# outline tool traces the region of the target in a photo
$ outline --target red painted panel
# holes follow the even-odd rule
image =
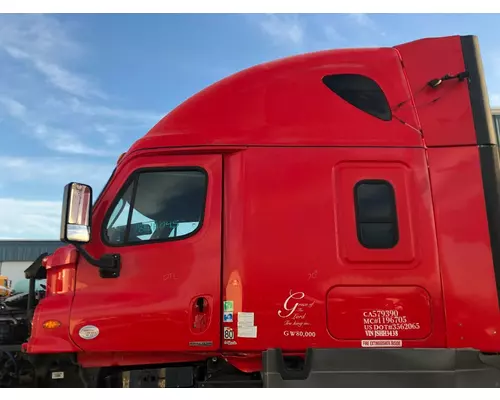
[[[433,195],[439,253],[446,311],[446,322],[449,348],[471,347],[487,351],[500,351],[500,320],[487,219],[478,151],[477,147],[430,149],[428,152]]]
[[[234,301],[235,321],[222,324],[234,331],[234,339],[223,346],[224,351],[256,351],[276,347],[291,351],[313,347],[361,347],[361,340],[334,339],[328,332],[328,324],[338,321],[327,321],[327,293],[335,286],[373,286],[394,287],[393,297],[401,298],[401,287],[422,287],[433,301],[424,304],[424,313],[433,314],[431,333],[421,339],[403,342],[404,347],[442,347],[446,345],[441,285],[429,180],[424,149],[356,148],[253,148],[225,157],[225,211],[224,230],[225,234],[223,284],[224,300]],[[366,250],[364,262],[347,263],[341,254],[344,246],[355,256],[358,244],[355,229],[343,230],[348,226],[355,227],[352,196],[352,190],[344,189],[365,177],[387,178],[393,180],[399,203],[399,217],[410,246],[390,250],[393,258],[381,254],[379,250]],[[257,328],[257,338],[238,337],[237,312],[254,312],[254,324]],[[345,188],[337,181],[337,168],[342,169],[349,160],[353,166],[369,165],[375,168],[353,169],[357,175],[350,176]],[[355,292],[358,297],[365,294]]]
[[[131,147],[131,151],[140,149],[170,146],[224,145],[321,145],[372,146],[420,146],[422,142],[415,111],[412,107],[396,107],[411,97],[398,52],[390,48],[372,48],[355,50],[331,50],[294,56],[252,67],[222,80],[196,94],[173,110]],[[380,120],[352,106],[329,90],[321,80],[326,74],[362,74],[376,81],[384,91],[395,116],[390,122]]]
[[[455,79],[445,81],[434,90],[426,84],[433,79],[438,79],[448,74],[454,75],[465,71],[460,36],[451,36],[453,37],[423,39],[400,45],[395,47],[401,55],[410,86],[422,129],[425,142],[428,147],[474,144],[476,140],[467,81],[459,81]],[[411,107],[410,101],[401,108]]]
[[[416,249],[418,236],[414,234],[412,211],[414,207],[412,203],[416,189],[415,178],[415,173],[405,162],[382,160],[356,161],[348,161],[339,163],[335,166],[334,181],[334,193],[337,205],[336,217],[338,225],[338,233],[337,240],[340,251],[339,255],[344,265],[353,268],[381,268],[385,269],[398,268],[412,268],[421,261],[417,256]],[[354,196],[354,188],[357,182],[372,179],[382,179],[389,182],[393,187],[395,194],[398,217],[399,240],[395,247],[390,249],[380,249],[374,251],[363,246],[357,239],[356,224],[352,223],[355,219]]]
[[[39,302],[35,310],[32,327],[32,332],[26,347],[28,353],[63,353],[80,351],[71,338],[69,334],[71,303],[72,305],[75,283],[75,270],[78,259],[78,255],[73,246],[66,246],[56,250],[52,255],[48,257],[45,266],[47,273],[47,286],[46,297]],[[52,329],[43,328],[43,323],[50,320],[60,322],[60,327]]]
[[[72,246],[66,246],[56,250],[53,254],[48,257],[45,267],[47,271],[47,290],[46,295],[49,296],[56,294],[73,293],[75,285],[76,266],[79,255],[76,249]]]
[[[74,341],[87,352],[124,352],[133,350],[137,352],[170,352],[209,351],[220,348],[220,315],[221,235],[222,157],[218,155],[198,155],[180,156],[164,155],[161,151],[144,156],[128,157],[122,161],[114,178],[94,212],[92,230],[93,242],[85,247],[93,257],[118,252],[121,257],[120,277],[104,279],[99,276],[99,270],[81,258],[77,270],[75,297],[71,311],[70,333]],[[106,246],[101,239],[101,229],[105,213],[132,172],[138,169],[169,167],[200,167],[206,170],[208,177],[208,188],[204,219],[201,229],[194,235],[180,240],[118,247]],[[91,340],[82,339],[78,332],[84,325],[94,325],[100,330],[98,336]],[[206,298],[205,309],[210,315],[199,315],[194,310],[193,303],[198,296]],[[205,346],[197,343],[205,342]]]
[[[338,286],[329,291],[327,298],[327,309],[328,329],[332,336],[338,339],[398,339],[405,340],[424,339],[432,333],[431,300],[429,294],[423,288],[412,286],[401,287],[387,286],[346,287]]]
[[[36,309],[33,321],[33,328],[32,333],[28,341],[27,350],[28,353],[68,353],[81,351],[69,336],[70,315],[67,311],[71,309],[71,305],[73,298],[73,293],[66,293],[58,295],[51,296],[44,299],[39,303]],[[60,321],[61,325],[53,329],[49,329],[42,327],[43,323],[50,320]]]

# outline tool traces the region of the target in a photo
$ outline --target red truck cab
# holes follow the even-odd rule
[[[121,157],[106,187],[91,208],[92,190],[86,185],[71,183],[65,189],[61,238],[70,244],[51,255],[46,263],[48,292],[35,310],[32,333],[25,349],[30,356],[72,354],[81,369],[119,370],[164,367],[176,386],[211,386],[210,372],[223,363],[235,371],[219,374],[221,381],[231,386],[230,376],[240,374],[266,387],[325,386],[494,386],[500,383],[496,354],[500,351],[499,285],[500,281],[500,161],[476,37],[449,37],[423,39],[390,48],[331,50],[290,57],[247,69],[204,89],[168,114]],[[182,385],[172,377],[184,370]]]

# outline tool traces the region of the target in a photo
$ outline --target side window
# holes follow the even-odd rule
[[[361,110],[375,117],[385,121],[390,121],[392,118],[392,113],[387,99],[381,87],[372,79],[362,75],[354,74],[336,74],[323,77],[323,83],[332,91],[347,102]]]
[[[387,249],[392,248],[397,244],[399,237],[398,223],[394,188],[388,181],[380,180],[364,180],[359,182],[355,186],[354,191],[357,231],[358,239],[363,246],[370,249]]]
[[[135,174],[114,206],[113,210],[109,216],[103,234],[104,241],[111,245],[122,245],[146,242],[173,240],[191,235],[201,226],[205,204],[207,185],[207,177],[205,173],[199,170],[173,170],[151,171],[146,170]]]
[[[128,186],[123,195],[118,201],[115,206],[107,222],[106,229],[106,238],[108,243],[115,244],[123,243],[125,233],[125,229],[127,225],[128,217],[130,210],[130,205],[133,189],[133,182]]]

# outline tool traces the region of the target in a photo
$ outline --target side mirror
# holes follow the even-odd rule
[[[61,218],[61,227],[60,240],[64,242],[73,243],[88,243],[90,240],[91,208],[92,204],[92,190],[90,186],[73,182],[66,185],[64,189],[64,194]]]

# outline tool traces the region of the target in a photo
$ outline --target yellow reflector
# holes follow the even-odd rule
[[[43,323],[43,328],[49,329],[53,329],[57,328],[62,324],[58,321],[56,320],[48,320]]]

